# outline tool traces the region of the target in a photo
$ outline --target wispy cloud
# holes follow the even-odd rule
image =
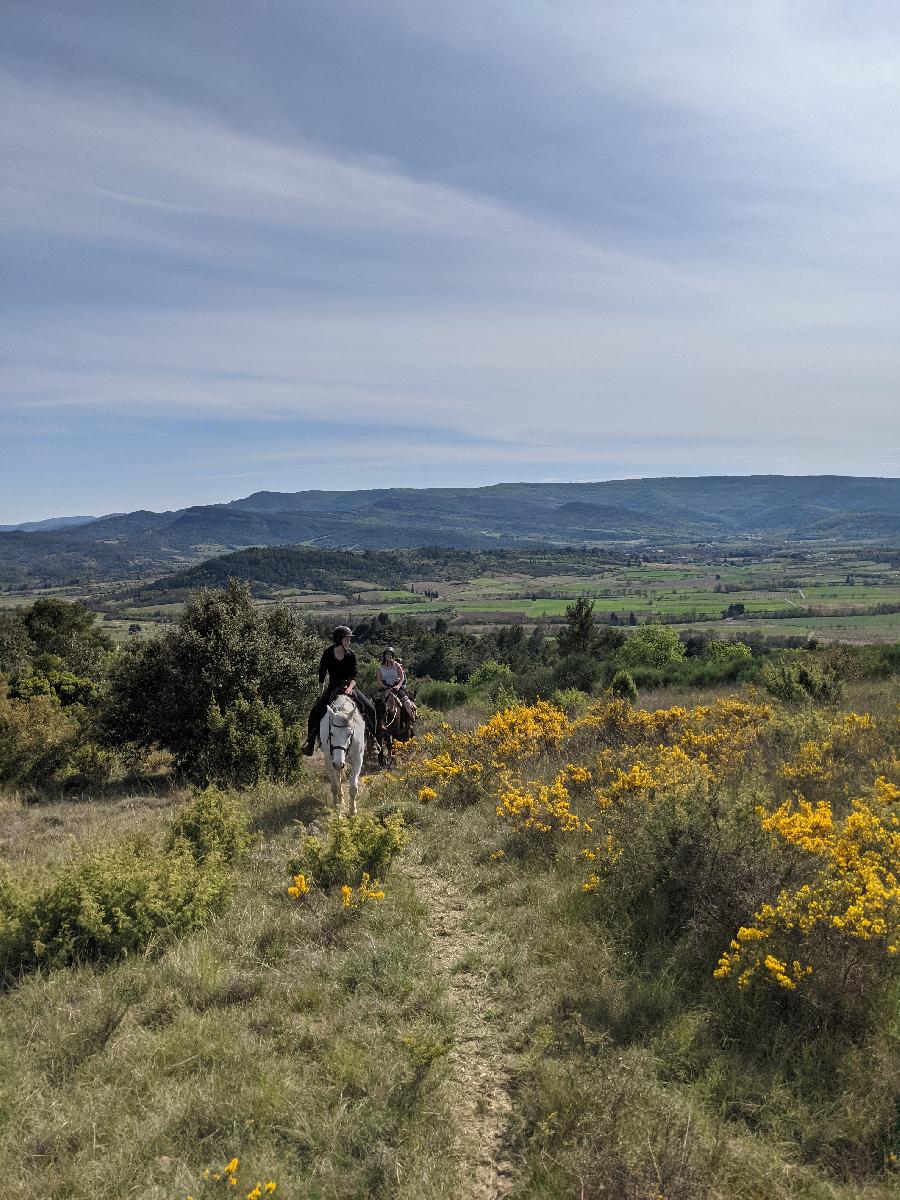
[[[236,487],[320,484],[351,455],[355,485],[377,482],[382,445],[393,444],[417,481],[546,475],[560,467],[634,474],[777,470],[897,473],[896,452],[882,449],[883,429],[897,427],[900,230],[900,16],[888,5],[851,12],[838,6],[764,1],[756,6],[531,0],[508,6],[383,3],[169,3],[124,9],[102,0],[34,6],[9,0],[0,59],[0,106],[5,152],[0,172],[0,209],[5,229],[0,427],[11,461],[0,463],[0,517],[10,522],[75,508],[130,508],[141,469],[140,424],[152,413],[166,423],[171,489],[154,503],[170,507],[195,497],[178,462],[197,460],[196,421]],[[67,503],[55,480],[63,458],[51,431],[74,422],[101,428],[96,450],[132,466],[97,474]],[[348,426],[345,438],[329,438],[322,422],[336,417]],[[147,479],[165,476],[152,452],[145,448]],[[96,455],[76,438],[84,469]],[[21,467],[23,447],[39,470]]]

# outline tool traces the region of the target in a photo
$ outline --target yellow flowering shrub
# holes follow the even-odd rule
[[[560,772],[550,784],[533,783],[519,784],[510,783],[500,793],[496,808],[497,815],[517,834],[530,833],[550,834],[554,832],[574,832],[582,829],[582,822],[576,813],[571,810],[569,792],[566,786],[566,772]]]
[[[404,782],[427,803],[490,803],[509,842],[489,855],[496,862],[511,848],[569,854],[581,891],[629,937],[678,955],[679,970],[698,978],[731,978],[745,986],[754,978],[771,982],[784,996],[824,996],[847,971],[851,987],[868,978],[877,992],[880,970],[898,966],[897,877],[900,854],[896,816],[900,763],[893,744],[900,722],[878,724],[868,714],[776,708],[751,694],[698,705],[642,710],[618,698],[606,698],[575,719],[547,703],[508,706],[469,733],[442,726],[406,751],[401,770]],[[860,797],[858,779],[876,778],[870,794]]]
[[[361,881],[355,890],[345,883],[340,889],[342,906],[345,910],[360,909],[368,902],[385,900],[385,893],[378,881],[371,879],[368,873],[364,872]]]
[[[571,728],[565,711],[546,701],[538,700],[532,705],[517,704],[498,712],[487,722],[475,730],[472,740],[479,749],[488,751],[493,760],[503,765],[533,758],[549,749],[557,748]]]
[[[310,892],[310,886],[305,874],[299,873],[294,875],[292,884],[287,889],[288,894],[296,900],[300,900]]]
[[[816,1004],[833,1007],[852,993],[860,994],[895,967],[900,945],[900,789],[884,777],[878,777],[867,796],[855,799],[847,816],[838,819],[827,801],[809,802],[800,795],[771,811],[759,808],[761,827],[770,835],[774,844],[799,852],[792,861],[793,871],[801,880],[781,889],[773,903],[764,903],[754,914],[753,923],[739,928],[713,974],[719,979],[732,978],[743,988],[756,978],[767,979],[792,992],[802,986]]]

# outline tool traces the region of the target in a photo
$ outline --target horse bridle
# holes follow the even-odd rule
[[[328,729],[328,738],[329,754],[333,765],[334,757],[333,753],[335,748],[342,749],[346,755],[349,751],[354,739],[354,733],[351,719],[329,705],[330,714]],[[347,744],[336,747],[332,740],[332,731],[335,728],[349,729],[349,738]]]

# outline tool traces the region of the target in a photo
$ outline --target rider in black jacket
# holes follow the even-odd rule
[[[304,753],[311,756],[314,751],[320,723],[325,714],[328,704],[338,694],[342,692],[352,697],[363,715],[369,735],[374,737],[376,713],[372,701],[360,691],[356,685],[358,668],[356,656],[350,648],[352,632],[348,626],[342,625],[333,630],[333,644],[325,650],[320,661],[318,675],[321,692],[309,715],[308,738]]]

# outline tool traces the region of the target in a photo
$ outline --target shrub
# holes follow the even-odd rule
[[[508,694],[512,691],[513,671],[508,665],[502,664],[493,659],[488,659],[477,667],[470,676],[467,682],[467,686],[470,692],[474,691],[497,703],[501,702],[500,697],[501,693]]]
[[[230,893],[232,879],[219,855],[199,863],[186,842],[180,841],[166,852],[154,851],[144,842],[134,838],[73,862],[48,886],[18,893],[7,884],[0,891],[0,970],[7,981],[24,971],[39,966],[63,966],[77,962],[107,961],[143,951],[151,943],[184,935],[221,910]]]
[[[311,877],[318,886],[325,888],[336,885],[358,886],[366,873],[371,878],[382,878],[394,857],[408,840],[405,823],[399,813],[390,813],[380,818],[367,810],[350,817],[331,817],[323,838],[312,835],[303,838],[299,852],[288,863],[292,874],[303,873]]]
[[[869,796],[854,800],[850,813],[842,820],[836,819],[828,800],[812,804],[802,798],[784,803],[772,813],[760,808],[761,825],[776,842],[796,849],[787,872],[792,882],[756,911],[751,924],[740,927],[714,973],[718,979],[732,978],[743,988],[758,980],[794,992],[824,1015],[853,1015],[858,1021],[875,1008],[880,988],[895,972],[900,946],[900,889],[895,868],[900,858],[900,834],[893,809],[900,800],[900,789],[879,776]]]
[[[0,682],[0,781],[18,784],[41,786],[62,778],[77,742],[78,724],[74,716],[63,710],[55,697],[48,695],[38,695],[25,699],[9,699],[4,685]]]
[[[642,626],[629,636],[617,653],[617,663],[626,670],[636,667],[662,668],[685,657],[685,647],[674,629],[664,625],[651,623]]]
[[[22,614],[21,620],[35,649],[38,667],[42,658],[55,661],[61,669],[73,672],[78,676],[98,677],[113,646],[112,638],[96,623],[96,615],[79,602],[69,602],[55,597],[38,600]]]
[[[550,698],[553,705],[562,710],[571,718],[583,715],[589,708],[593,702],[591,696],[575,687],[554,690]]]
[[[195,772],[202,780],[245,788],[254,786],[265,778],[277,781],[289,780],[297,775],[306,738],[306,728],[298,722],[286,727],[276,707],[256,697],[249,699],[238,697],[233,706],[223,713],[215,701],[209,707],[207,736],[203,754],[198,760]]]
[[[237,795],[220,791],[213,786],[196,793],[193,800],[176,818],[171,829],[168,843],[169,849],[174,849],[181,843],[186,844],[196,861],[201,864],[217,856],[226,864],[235,864],[242,859],[249,845],[248,816],[245,806]]]
[[[423,680],[419,685],[417,692],[417,699],[419,703],[440,711],[445,711],[466,704],[469,699],[469,693],[467,687],[459,683],[436,680]]]
[[[51,667],[41,673],[28,673],[15,676],[10,684],[10,697],[18,699],[27,699],[39,695],[55,696],[63,707],[75,704],[88,705],[95,704],[100,694],[100,686],[90,678],[78,676],[71,672]]]
[[[636,703],[638,696],[638,690],[634,680],[630,673],[621,669],[615,673],[610,685],[610,690],[613,695],[626,700],[632,703]]]
[[[206,782],[211,770],[221,779],[258,779],[261,769],[285,771],[293,764],[293,735],[287,741],[271,715],[275,712],[284,729],[305,720],[315,692],[315,666],[320,648],[310,632],[282,607],[261,611],[254,606],[248,588],[232,580],[224,590],[201,589],[191,595],[177,628],[148,642],[130,641],[120,653],[113,671],[102,727],[113,745],[130,742],[143,747],[159,745],[173,753],[177,768],[200,782]],[[254,728],[245,739],[241,725],[247,719]]]
[[[717,640],[713,639],[706,644],[704,656],[711,661],[719,662],[723,660],[746,660],[752,658],[752,652],[749,646],[740,641]]]
[[[819,660],[814,654],[804,651],[786,651],[774,662],[768,662],[764,665],[761,676],[763,685],[772,696],[784,702],[791,703],[812,701],[823,704],[838,703],[844,695],[846,678],[839,659],[832,656]]]
[[[70,776],[75,776],[89,786],[100,787],[112,778],[118,768],[118,759],[114,753],[92,741],[86,741],[77,747],[68,760],[67,771]]]

